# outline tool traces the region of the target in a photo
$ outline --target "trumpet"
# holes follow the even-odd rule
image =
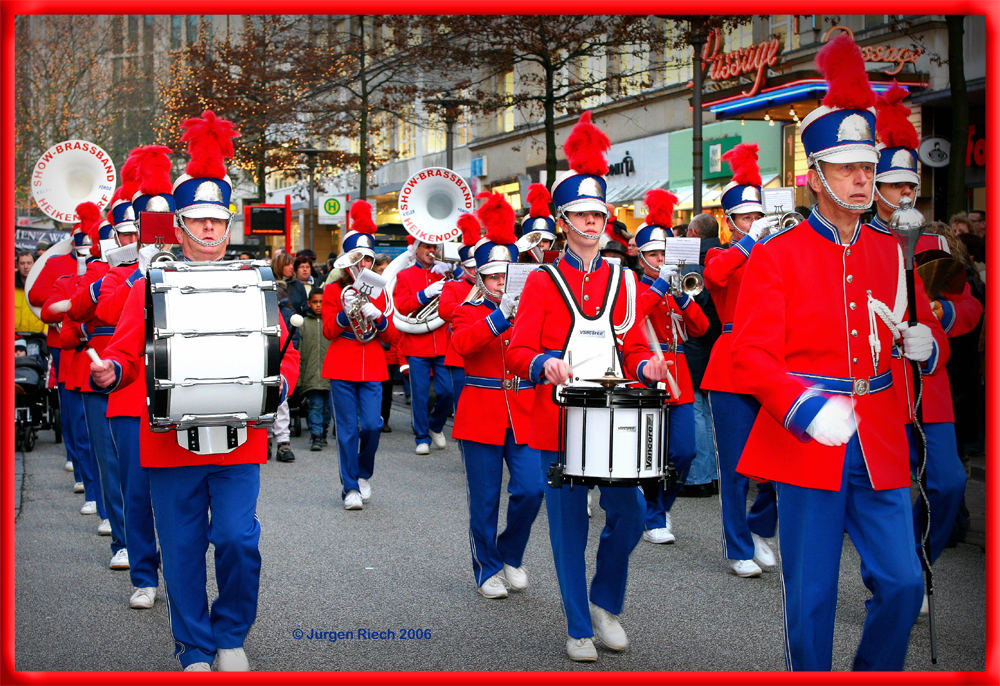
[[[781,212],[780,205],[777,212],[770,213],[766,216],[779,218],[776,226],[768,232],[765,236],[780,232],[793,227],[806,220],[800,213],[794,211],[788,212]]]
[[[704,287],[704,280],[701,274],[695,272],[691,272],[683,274],[677,272],[672,274],[670,279],[668,295],[674,296],[684,294],[690,297],[694,297],[701,293]]]

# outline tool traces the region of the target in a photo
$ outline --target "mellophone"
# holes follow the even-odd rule
[[[646,492],[656,492],[660,488],[669,489],[676,479],[676,472],[667,455],[668,441],[668,419],[667,392],[663,390],[626,386],[620,378],[616,383],[597,386],[565,386],[556,395],[559,414],[559,437],[558,460],[550,469],[547,482],[555,488],[565,483],[573,485],[643,486]]]
[[[276,285],[270,266],[264,260],[220,262],[163,262],[151,267],[147,275],[146,306],[146,379],[150,426],[153,431],[178,431],[178,443],[198,452],[226,452],[245,442],[247,426],[267,427],[274,422],[280,398],[280,329]]]

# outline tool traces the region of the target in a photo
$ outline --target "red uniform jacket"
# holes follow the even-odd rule
[[[811,439],[805,430],[833,391],[853,399],[860,445],[874,489],[909,487],[910,475],[904,416],[891,382],[893,330],[876,315],[871,332],[868,294],[894,311],[898,298],[903,297],[901,252],[894,238],[886,232],[860,223],[849,245],[842,244],[838,231],[816,209],[807,221],[758,242],[746,268],[736,310],[731,359],[738,392],[751,394],[762,404],[737,467],[739,472],[754,478],[835,491],[841,487],[845,447],[826,447]],[[920,321],[930,324],[934,317],[925,298],[920,304]],[[876,364],[869,339],[872,332],[881,346]]]
[[[438,312],[442,319],[448,322],[448,330],[449,336],[445,356],[445,365],[457,367],[463,367],[462,356],[456,351],[453,338],[454,332],[454,326],[453,321],[456,310],[465,300],[474,284],[462,278],[447,282],[443,288],[439,301]]]
[[[95,315],[97,302],[100,290],[100,280],[109,270],[109,263],[95,259],[88,263],[86,272],[81,278],[77,286],[77,290],[71,299],[70,309],[66,312],[70,318],[81,323],[86,322]],[[117,320],[112,318],[112,322]]]
[[[47,261],[33,283],[30,292],[26,293],[29,303],[34,306],[41,308],[52,294],[52,289],[57,279],[62,276],[76,276],[77,262],[74,255],[71,253],[50,257]],[[59,333],[54,327],[49,327],[46,341],[49,348],[60,348],[58,341]],[[60,321],[61,317],[55,320]]]
[[[322,306],[323,335],[331,341],[323,363],[322,374],[323,378],[350,381],[374,381],[379,382],[389,379],[384,352],[378,338],[393,344],[399,336],[391,322],[385,315],[376,323],[377,335],[366,341],[360,341],[355,337],[341,303],[341,284],[332,282],[324,288]],[[383,313],[386,309],[386,297],[384,293],[371,302]]]
[[[85,352],[85,338],[78,323],[69,318],[66,313],[54,313],[51,308],[55,303],[72,298],[76,291],[77,285],[80,279],[75,273],[69,275],[64,275],[56,279],[50,290],[50,294],[41,307],[41,320],[49,324],[59,324],[58,331],[55,326],[50,327],[49,337],[53,339],[51,345],[62,350],[57,380],[71,390],[88,390],[87,381],[89,374],[89,358]]]
[[[536,383],[532,412],[532,428],[528,444],[535,449],[553,451],[558,449],[558,410],[553,398],[553,386],[543,382],[543,364],[550,357],[561,357],[570,332],[571,317],[551,276],[539,269],[529,275],[520,299],[507,359],[508,367],[521,378],[527,378]],[[598,257],[585,269],[580,259],[567,248],[557,265],[586,316],[596,316],[603,301],[611,272],[607,262]],[[641,320],[639,316],[624,336],[624,372],[632,378],[644,380],[641,371],[651,355]],[[612,320],[617,327],[626,319],[627,306],[623,280],[618,295],[612,294]],[[633,278],[630,272],[624,278]]]
[[[649,317],[665,358],[674,363],[670,370],[681,392],[678,398],[668,398],[668,405],[694,403],[694,392],[683,346],[689,335],[696,337],[703,335],[709,327],[708,319],[698,304],[686,294],[678,297],[666,295],[669,285],[664,280],[643,276],[637,287],[637,298],[640,317]]]
[[[701,389],[731,392],[737,392],[731,366],[732,331],[736,307],[747,259],[755,243],[748,235],[726,248],[712,248],[705,255],[704,277],[705,285],[711,296],[722,325],[722,333],[714,344],[701,385]]]
[[[410,316],[430,301],[421,294],[423,290],[432,283],[441,280],[444,276],[432,272],[420,264],[416,264],[398,273],[393,294],[394,306],[396,311],[404,315]],[[423,334],[402,334],[401,352],[404,356],[427,357],[443,356],[447,352],[448,328],[443,326],[432,332]]]
[[[140,462],[143,467],[170,467],[212,464],[221,465],[262,463],[266,461],[267,429],[249,427],[246,442],[229,453],[198,455],[177,444],[176,431],[154,432],[150,429],[146,405],[143,401],[140,437]],[[139,278],[132,285],[114,335],[102,357],[115,363],[119,377],[117,383],[112,385],[111,390],[136,381],[142,384],[145,377],[145,278]],[[286,384],[285,396],[291,393],[298,378],[299,364],[299,352],[289,345],[279,367]],[[281,330],[281,344],[283,347],[288,334],[282,318],[278,317]]]
[[[472,377],[472,383],[465,386],[460,397],[454,424],[453,438],[494,445],[504,445],[506,428],[512,428],[516,444],[527,444],[531,423],[530,413],[534,398],[532,390],[514,383],[518,376],[510,370],[507,361],[507,349],[510,343],[512,331],[510,323],[492,301],[486,299],[461,304],[455,311],[452,343],[465,362],[466,377]],[[497,383],[498,388],[485,388],[493,382]]]
[[[145,282],[135,264],[118,266],[110,269],[100,281],[100,291],[95,314],[99,319],[118,322],[126,301],[131,291],[133,283],[139,279],[142,286]],[[142,417],[146,402],[147,392],[145,375],[144,374],[132,382],[121,386],[109,395],[107,415],[111,417],[119,416]]]

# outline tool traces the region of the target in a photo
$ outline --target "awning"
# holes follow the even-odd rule
[[[666,188],[668,181],[665,177],[650,181],[631,184],[618,185],[608,188],[606,196],[607,202],[614,204],[621,204],[643,199],[647,191],[656,188]]]
[[[720,207],[722,194],[726,184],[722,184],[704,185],[702,189],[702,207]],[[675,207],[675,211],[682,210],[689,210],[693,209],[693,186],[685,186],[670,190],[678,197],[678,202]],[[762,186],[769,186],[774,180],[778,178],[778,175],[773,175],[762,180]]]

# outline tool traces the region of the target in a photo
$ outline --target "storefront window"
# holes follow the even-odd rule
[[[800,36],[794,29],[794,17],[791,15],[772,15],[769,19],[769,35],[777,37],[779,39],[781,47],[781,52],[798,49],[800,45]]]
[[[509,183],[496,185],[491,188],[491,192],[496,192],[503,193],[515,212],[521,209],[521,199],[520,184],[517,181]]]

